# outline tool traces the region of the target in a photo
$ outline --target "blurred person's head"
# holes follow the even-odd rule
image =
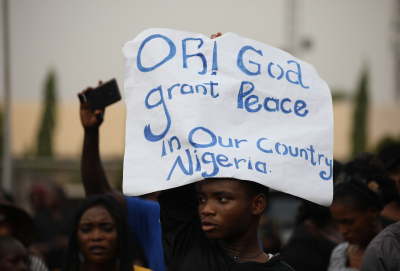
[[[296,225],[299,226],[307,220],[311,220],[311,221],[317,228],[321,229],[325,227],[331,220],[331,213],[329,208],[306,200],[302,200],[302,202],[299,207],[298,212],[296,218]],[[334,184],[339,179],[342,174],[343,170],[343,165],[336,160],[334,160],[333,169],[333,177],[332,179]]]
[[[86,198],[79,207],[75,214],[73,222],[73,232],[71,236],[64,260],[62,270],[79,270],[80,265],[93,267],[100,266],[105,267],[109,266],[110,268],[119,265],[119,270],[124,271],[133,271],[133,252],[129,225],[122,207],[120,203],[113,197],[109,195],[96,195]],[[84,259],[81,263],[80,256]]]
[[[302,200],[302,203],[300,204],[296,218],[296,225],[298,226],[302,224],[307,220],[310,220],[318,229],[322,229],[328,224],[331,219],[331,215],[330,210],[328,207],[322,206],[306,200]]]
[[[198,213],[202,223],[203,230],[209,239],[218,240],[227,240],[239,237],[249,233],[257,233],[260,219],[266,205],[266,199],[268,194],[269,188],[254,182],[228,178],[207,178],[202,181],[198,192],[199,202]]]
[[[28,255],[26,250],[22,243],[10,236],[0,236],[0,271],[23,271],[27,270],[28,264]]]
[[[381,160],[384,166],[385,170],[389,176],[390,177],[395,180],[396,184],[400,191],[400,144],[396,143],[391,143],[382,148],[379,153],[379,157]]]
[[[21,242],[27,247],[35,240],[36,233],[36,229],[35,224],[33,220],[29,214],[21,208],[14,204],[4,200],[0,200],[0,236],[13,236]]]
[[[31,184],[30,191],[30,200],[31,210],[36,213],[39,210],[43,208],[45,204],[46,190],[45,186],[43,184],[36,182],[35,182]]]
[[[56,209],[60,209],[64,207],[66,200],[67,199],[63,190],[59,185],[53,184],[49,186],[48,187],[46,192],[45,203],[46,207],[52,210]]]
[[[333,219],[338,223],[339,229],[345,240],[352,244],[357,244],[366,247],[369,243],[381,230],[381,228],[378,216],[384,206],[398,196],[397,190],[393,180],[388,177],[379,158],[369,153],[362,153],[351,162],[345,165],[343,173],[335,186],[333,202],[330,208]]]
[[[342,164],[338,161],[334,159],[333,162],[334,162],[333,165],[333,178],[332,178],[334,185],[336,182],[340,177],[342,173],[343,169],[343,164]]]

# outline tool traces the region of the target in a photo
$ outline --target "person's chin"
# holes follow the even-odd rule
[[[218,233],[214,232],[205,232],[206,235],[209,240],[217,240],[221,239],[221,238]]]

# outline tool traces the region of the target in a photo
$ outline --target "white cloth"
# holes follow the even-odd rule
[[[34,255],[30,254],[29,257],[29,269],[27,270],[36,271],[49,271],[49,270],[43,261],[42,261],[37,257]]]
[[[347,266],[347,250],[350,244],[348,242],[344,242],[335,247],[335,248],[332,252],[329,265],[328,267],[328,271],[356,271],[359,269],[355,269]]]

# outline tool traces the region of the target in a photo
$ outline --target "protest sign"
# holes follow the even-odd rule
[[[180,186],[210,177],[227,177],[254,181],[275,189],[327,206],[331,203],[333,193],[332,176],[333,158],[333,116],[331,95],[327,84],[321,79],[313,66],[281,50],[259,42],[245,38],[233,33],[227,33],[215,39],[200,34],[164,29],[150,29],[141,33],[133,40],[126,43],[123,48],[125,59],[125,95],[127,112],[123,186],[124,194],[134,196]]]

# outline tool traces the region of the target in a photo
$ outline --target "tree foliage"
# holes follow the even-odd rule
[[[369,101],[368,94],[368,84],[369,74],[367,69],[364,69],[361,75],[356,94],[355,99],[354,123],[353,127],[352,140],[352,147],[353,145],[352,153],[352,157],[354,157],[362,152],[366,150],[367,142],[367,132],[368,110]]]
[[[37,146],[36,151],[37,156],[53,156],[53,136],[55,127],[56,119],[56,105],[57,99],[56,80],[55,71],[50,71],[45,82],[44,94],[43,109],[42,117],[39,130],[37,136]]]

